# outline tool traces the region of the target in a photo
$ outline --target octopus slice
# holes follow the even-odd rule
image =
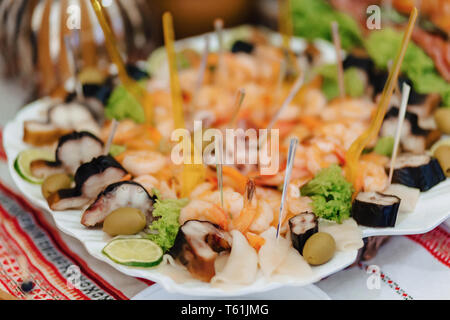
[[[209,282],[215,274],[215,269],[214,264],[219,252],[231,249],[231,236],[226,232],[210,222],[194,220],[189,220],[183,224],[180,228],[176,238],[175,243],[169,253],[171,255],[182,264],[185,265],[194,278],[204,281]]]
[[[104,188],[106,186],[119,181],[127,174],[126,170],[111,156],[100,156],[87,163],[80,166],[76,172],[74,179],[75,181],[75,187],[70,189],[63,189],[53,194],[47,199],[49,206],[52,210],[61,211],[71,209],[78,209],[87,204],[99,194]]]
[[[138,209],[146,215],[147,225],[150,224],[153,219],[152,213],[153,209],[154,199],[151,197],[143,186],[133,181],[121,181],[110,185],[98,195],[96,200],[86,209],[82,216],[81,221],[82,224],[88,227],[92,227],[102,223],[111,212],[117,209],[125,207],[129,207]]]
[[[49,108],[46,121],[37,121],[33,120],[24,122],[24,134],[23,138],[24,142],[37,146],[40,146],[50,144],[58,140],[63,135],[75,131],[87,131],[96,135],[100,133],[100,128],[94,116],[87,106],[81,103],[75,102],[57,104]]]
[[[103,152],[104,146],[101,140],[89,132],[74,132],[60,138],[55,154],[55,162],[37,159],[31,162],[30,167],[31,173],[36,177],[44,179],[52,174],[61,173],[75,174],[76,171],[81,165],[90,161],[94,158],[100,156]]]

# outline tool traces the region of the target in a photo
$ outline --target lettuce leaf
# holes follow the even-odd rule
[[[114,119],[119,120],[130,119],[138,123],[143,123],[145,120],[145,115],[144,111],[139,102],[135,98],[135,97],[128,92],[123,85],[118,85],[113,91],[110,97],[107,102],[105,109],[105,116],[109,119]]]
[[[332,42],[331,28],[330,23],[333,21],[337,21],[339,25],[339,31],[341,39],[341,44],[344,49],[350,49],[354,47],[362,45],[362,35],[359,27],[356,21],[350,16],[344,13],[339,12],[335,10],[324,0],[291,0],[291,5],[293,17],[293,25],[295,35],[306,38],[311,41],[317,39],[324,39]]]
[[[153,216],[157,219],[150,224],[147,236],[146,237],[160,246],[163,250],[165,252],[170,249],[173,245],[180,226],[179,221],[180,210],[188,203],[189,199],[166,199],[162,200],[158,197],[154,205]],[[158,196],[159,192],[154,189],[154,194]]]
[[[442,98],[442,106],[450,106],[450,84],[443,79],[438,73],[435,67],[433,60],[418,46],[410,41],[400,70],[411,80],[416,91],[423,94],[434,93],[439,93]],[[364,42],[365,48],[377,67],[386,71],[389,61],[395,58],[402,42],[403,34],[391,28],[371,32],[369,36]]]
[[[313,209],[315,214],[323,219],[332,220],[340,223],[344,220],[350,217],[351,206],[353,190],[353,186],[343,176],[341,168],[338,165],[334,164],[329,167],[319,171],[313,179],[300,189],[301,195],[311,197]]]

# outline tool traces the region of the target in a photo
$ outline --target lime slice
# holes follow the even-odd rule
[[[438,147],[445,145],[450,146],[450,138],[444,138],[446,139],[442,139],[433,144],[430,150],[431,155],[435,155],[434,154]]]
[[[38,178],[32,175],[30,169],[30,165],[32,161],[40,159],[48,161],[54,161],[55,159],[54,153],[46,149],[29,149],[23,151],[19,153],[14,163],[14,167],[17,173],[25,180],[31,183],[36,184],[41,184],[44,179]]]
[[[138,267],[152,267],[157,265],[162,261],[163,253],[162,249],[152,241],[147,239],[131,238],[119,238],[108,243],[102,251],[105,255],[115,262],[124,265]]]

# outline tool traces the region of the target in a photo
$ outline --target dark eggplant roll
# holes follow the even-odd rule
[[[241,52],[245,53],[250,54],[252,53],[254,49],[254,45],[251,43],[246,41],[238,40],[233,43],[231,50],[232,53],[236,53]]]
[[[111,212],[117,209],[125,207],[134,208],[138,209],[145,214],[147,223],[148,226],[153,220],[153,216],[152,216],[154,200],[142,185],[132,181],[122,181],[111,184],[107,187],[98,195],[96,199],[85,211],[82,216],[81,223],[88,227],[92,227],[102,223]]]
[[[103,153],[104,145],[100,139],[88,132],[72,132],[72,133],[62,136],[59,140],[55,155],[55,161],[37,160],[32,161],[30,165],[30,170],[34,176],[45,179],[47,177],[53,174],[62,173],[75,174],[76,171],[81,165],[90,161],[94,158],[99,156]]]
[[[303,252],[303,248],[306,242],[313,234],[318,232],[318,218],[314,213],[310,212],[303,212],[293,217],[289,220],[289,224],[291,239],[294,248],[298,250],[301,255]]]
[[[70,209],[78,209],[89,203],[93,199],[97,196],[104,187],[121,180],[128,172],[111,156],[99,156],[91,161],[80,166],[76,172],[74,177],[75,187],[70,189],[63,189],[53,194],[47,199],[49,206],[52,210],[60,211]]]
[[[438,138],[433,135],[434,130],[427,130],[422,128],[419,124],[419,119],[417,114],[412,112],[406,111],[404,124],[402,128],[401,142],[401,146],[405,152],[411,152],[416,154],[420,154],[424,153],[428,146],[434,142]],[[385,116],[384,122],[380,132],[381,136],[395,136],[395,132],[397,127],[399,110],[397,107],[391,107]]]
[[[371,227],[394,227],[401,200],[397,196],[384,194],[376,192],[359,192],[352,205],[352,211],[351,213],[354,220],[360,225]]]
[[[94,98],[100,101],[105,106],[115,86],[114,77],[111,76],[106,78],[106,80],[102,83],[92,83],[88,82],[83,84],[82,88],[84,97],[87,98]]]
[[[445,175],[437,159],[431,157],[427,155],[418,155],[405,153],[398,156],[394,167],[392,182],[402,184],[414,188],[418,188],[422,191],[427,191],[440,182],[446,179]]]
[[[125,68],[129,76],[135,80],[139,81],[140,80],[144,79],[149,78],[149,74],[145,71],[133,64],[127,64]]]
[[[414,87],[410,79],[409,79],[403,75],[399,75],[398,80],[398,84],[399,88],[402,88],[403,83],[407,83],[411,88],[410,95],[408,100],[409,104],[414,105],[420,105],[424,103],[428,95],[421,94],[414,90]],[[384,87],[389,75],[387,71],[381,71],[374,68],[370,82],[374,88],[374,96],[375,96],[383,92]]]
[[[367,75],[369,80],[373,78],[374,66],[374,64],[371,58],[367,56],[361,56],[354,54],[351,54],[347,55],[343,62],[343,69],[347,69],[351,67],[355,67],[359,69],[364,71]]]
[[[210,222],[194,220],[189,220],[182,225],[179,230],[173,247],[169,250],[169,254],[182,264],[187,267],[192,276],[203,281],[209,282],[215,274],[215,270],[214,263],[219,253],[222,251],[230,250],[232,241],[231,236],[225,231]]]

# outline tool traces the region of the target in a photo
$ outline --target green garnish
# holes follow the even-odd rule
[[[415,90],[420,93],[425,94],[437,92],[441,94],[443,106],[450,106],[450,84],[443,79],[438,73],[435,67],[433,60],[418,46],[411,42],[408,46],[401,68],[401,70],[412,82]],[[371,32],[369,36],[364,43],[366,50],[377,67],[386,70],[390,60],[392,60],[401,44],[403,35],[402,33],[390,28]]]
[[[351,16],[333,9],[330,4],[323,0],[292,0],[292,8],[294,32],[297,36],[303,37],[311,41],[318,38],[332,41],[331,27],[330,26],[331,21],[337,21],[339,25],[339,30],[342,47],[345,49],[351,49],[351,48],[362,45],[362,37],[360,29],[357,23]]]
[[[140,103],[136,100],[134,96],[127,91],[122,85],[118,85],[113,91],[110,97],[107,102],[105,109],[105,115],[109,120],[114,118],[119,121],[126,119],[130,119],[138,123],[143,123],[145,120],[145,114],[143,109]]]
[[[146,238],[150,239],[160,246],[163,250],[165,252],[173,246],[177,234],[180,227],[179,220],[180,210],[188,203],[189,199],[167,199],[161,200],[158,191],[154,189],[153,192],[158,198],[154,204],[153,217],[157,218],[149,227],[149,232],[146,236]]]
[[[332,220],[340,223],[344,220],[350,217],[352,194],[354,190],[352,184],[347,181],[343,176],[341,168],[337,165],[333,163],[330,167],[320,170],[313,179],[300,189],[301,195],[311,197],[313,209],[315,214],[323,219]]]
[[[319,67],[316,72],[322,76],[323,80],[322,86],[322,90],[327,99],[330,100],[339,96],[339,89],[337,79],[337,66],[334,64],[327,64]],[[355,98],[359,97],[363,95],[365,90],[364,83],[357,68],[355,67],[349,67],[344,72],[344,82],[347,95],[351,97]]]
[[[377,142],[375,147],[373,151],[378,154],[390,157],[392,154],[393,149],[395,140],[394,137],[390,136],[384,136],[386,137],[381,137]]]
[[[113,157],[115,157],[127,150],[126,146],[114,144],[112,144],[110,148],[109,154]]]
[[[161,248],[151,240],[136,238],[118,238],[111,241],[103,248],[102,253],[115,262],[124,265],[136,267],[153,267],[161,263],[163,256],[163,252]]]

